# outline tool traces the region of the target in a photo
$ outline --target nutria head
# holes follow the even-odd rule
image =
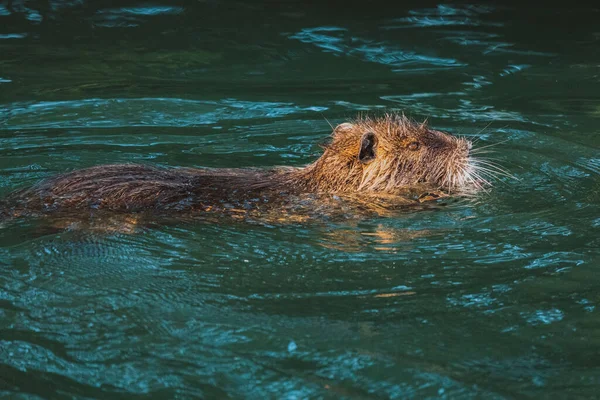
[[[338,192],[385,192],[392,193],[398,189],[423,184],[443,190],[455,192],[472,185],[479,185],[472,177],[470,158],[471,142],[463,138],[458,138],[446,133],[429,128],[426,123],[418,124],[401,115],[394,114],[375,119],[363,118],[350,123],[343,123],[334,129],[331,142],[325,148],[323,155],[314,163],[308,166],[303,174],[315,190]]]

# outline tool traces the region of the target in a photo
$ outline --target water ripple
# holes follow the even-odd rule
[[[471,5],[446,5],[440,4],[435,8],[431,8],[412,10],[408,13],[412,16],[395,19],[394,22],[401,23],[398,25],[389,25],[384,28],[386,29],[413,28],[446,27],[447,26],[470,26],[474,27],[481,26],[489,26],[498,27],[504,25],[499,22],[483,21],[480,16],[490,13],[495,9],[489,6]]]
[[[458,68],[466,65],[454,59],[428,56],[411,51],[400,49],[385,43],[363,39],[349,35],[346,29],[338,27],[319,27],[315,28],[304,28],[299,32],[288,37],[306,43],[312,44],[328,52],[339,55],[359,57],[366,61],[386,65],[392,67],[392,71],[397,72],[413,70],[418,71],[424,71],[445,68]]]
[[[142,23],[149,17],[165,15],[176,15],[183,12],[185,8],[174,6],[161,6],[156,5],[152,6],[126,7],[122,8],[106,9],[98,10],[96,14],[92,19],[92,23],[96,26],[113,28],[117,27],[124,28],[131,28],[139,26]]]
[[[275,118],[303,112],[322,112],[327,108],[311,106],[303,107],[292,103],[274,102],[253,102],[234,99],[225,99],[218,101],[207,101],[172,98],[94,99],[29,103],[17,103],[0,107],[0,112],[6,116],[0,125],[1,130],[54,128],[69,129],[89,127],[108,128],[126,126],[132,127],[139,126],[175,126],[180,127],[213,124],[226,120],[237,120],[261,118]]]
[[[25,33],[10,33],[8,34],[0,34],[0,40],[7,39],[22,39],[27,37],[29,35]]]

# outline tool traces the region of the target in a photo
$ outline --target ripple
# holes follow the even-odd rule
[[[496,43],[496,41],[492,40],[502,36],[498,33],[487,32],[464,30],[460,30],[454,29],[448,33],[441,39],[449,42],[463,46],[480,46],[487,47]]]
[[[531,313],[523,313],[521,314],[526,320],[530,325],[537,325],[541,324],[546,325],[554,323],[560,321],[564,319],[564,312],[558,309],[554,308],[555,309],[543,310],[537,310]]]
[[[162,6],[154,6],[150,7],[127,7],[114,10],[114,12],[118,12],[126,14],[143,15],[147,16],[150,15],[173,14],[178,14],[184,11],[184,7]],[[108,11],[113,13],[113,10]],[[98,12],[103,12],[102,10]]]
[[[530,50],[522,50],[514,49],[515,44],[511,43],[501,42],[497,42],[489,45],[483,52],[483,54],[500,53],[505,53],[521,55],[532,56],[552,57],[556,57],[558,55],[556,53],[546,52],[542,52]]]
[[[409,70],[420,71],[447,68],[458,68],[466,65],[454,59],[428,56],[416,52],[399,49],[382,42],[373,41],[350,36],[348,31],[344,28],[336,27],[319,27],[315,28],[306,28],[288,37],[306,43],[312,44],[328,52],[338,55],[358,57],[366,61],[381,64],[392,67],[392,71],[397,72]]]
[[[472,122],[475,121],[482,121],[486,122],[497,121],[521,122],[535,125],[552,127],[553,125],[530,118],[520,112],[498,109],[494,106],[489,104],[478,104],[471,99],[463,98],[469,93],[452,91],[447,93],[427,93],[424,94],[418,93],[398,95],[390,95],[380,96],[381,99],[399,104],[402,109],[409,109],[413,112],[423,115],[433,115],[438,119],[455,119]],[[473,89],[478,89],[491,84],[484,76],[479,78],[474,77],[472,81],[463,84]],[[437,106],[427,98],[443,97],[444,102]],[[449,99],[453,101],[455,106],[448,104]]]
[[[581,167],[587,170],[596,174],[600,175],[600,158],[581,158],[575,163]]]
[[[185,8],[174,6],[157,6],[147,6],[115,8],[98,10],[92,20],[92,22],[95,26],[113,28],[134,28],[145,22],[150,17],[168,15],[175,15],[183,13]]]
[[[469,86],[474,89],[479,89],[485,86],[491,85],[492,83],[487,77],[480,75],[474,75],[471,82],[464,82],[463,85]]]
[[[572,258],[574,254],[563,252],[555,252],[550,254],[545,255],[534,260],[524,267],[527,269],[531,269],[546,268],[551,267],[555,270],[563,271],[568,267],[563,267],[563,265],[573,264],[573,266],[578,266],[584,263],[584,261],[580,259],[578,260],[570,260],[567,258]],[[562,258],[566,256],[566,259]]]
[[[488,311],[492,311],[490,309],[497,307],[499,301],[493,297],[491,293],[482,292],[482,293],[466,294],[457,299],[455,298],[448,298],[448,302],[453,306],[472,307],[484,309]]]
[[[531,64],[521,64],[519,65],[508,65],[500,74],[500,76],[505,76],[512,75],[519,72],[524,70],[525,69],[531,68]]]
[[[385,29],[416,28],[443,27],[450,26],[494,26],[492,27],[504,26],[499,22],[482,21],[478,16],[490,13],[495,9],[489,6],[469,5],[444,5],[440,4],[435,8],[428,8],[412,10],[408,13],[412,16],[395,19],[393,21],[401,24],[399,25],[388,25],[383,28]]]
[[[22,39],[27,37],[29,35],[26,33],[10,33],[6,34],[0,34],[0,40],[7,39]]]
[[[481,17],[494,13],[495,9],[489,6],[461,5],[438,5],[437,8],[432,8],[413,10],[409,12],[410,16],[396,19],[390,24],[383,26],[384,30],[407,29],[444,29],[444,35],[441,40],[448,41],[462,46],[477,47],[483,47],[483,54],[487,55],[497,52],[531,56],[557,56],[554,53],[515,49],[515,44],[496,40],[491,40],[502,36],[498,33],[475,30],[457,30],[456,27],[469,27],[479,29],[483,27],[499,28],[506,25],[502,22],[496,22]]]
[[[300,113],[325,111],[327,108],[311,106],[303,107],[292,103],[274,102],[253,102],[234,99],[225,99],[218,101],[207,101],[172,98],[94,99],[30,103],[16,103],[0,108],[0,113],[7,115],[0,125],[0,130],[12,130],[52,128],[70,129],[92,127],[103,128],[147,126],[180,127],[213,124],[221,121],[263,118],[277,118]]]

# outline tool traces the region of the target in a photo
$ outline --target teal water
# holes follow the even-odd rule
[[[332,125],[369,111],[400,110],[439,129],[479,139],[476,146],[495,145],[490,156],[517,178],[499,178],[490,193],[427,211],[398,213],[391,217],[332,222],[326,220],[278,225],[235,222],[156,225],[136,234],[47,230],[40,221],[25,220],[0,227],[0,396],[23,399],[247,398],[252,399],[365,398],[595,398],[600,390],[600,91],[600,8],[538,8],[497,3],[435,2],[305,4],[293,1],[278,3],[176,1],[172,2],[14,1],[0,3],[0,196],[63,171],[104,163],[136,161],[173,166],[243,167],[248,166],[302,165],[315,159]]]

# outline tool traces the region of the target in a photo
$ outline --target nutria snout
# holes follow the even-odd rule
[[[258,209],[268,204],[277,207],[296,196],[307,194],[379,194],[394,195],[411,186],[422,185],[445,192],[458,193],[468,188],[473,189],[481,186],[470,157],[471,142],[414,122],[402,115],[390,114],[379,118],[362,118],[338,125],[333,131],[330,143],[324,146],[323,154],[314,162],[302,168],[279,167],[268,169],[235,169],[167,168],[130,164],[97,166],[60,175],[10,195],[4,205],[15,215],[34,213],[47,213],[59,210],[105,209],[133,212],[147,210],[171,211],[186,210],[216,211],[227,209]]]

